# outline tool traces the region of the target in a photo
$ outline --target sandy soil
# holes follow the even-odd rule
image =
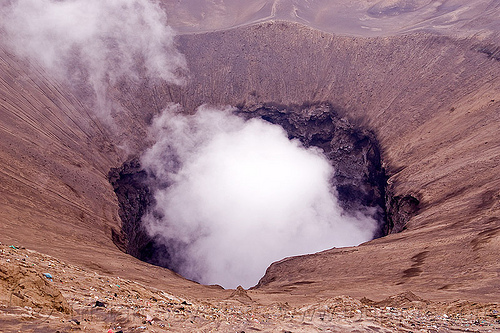
[[[396,1],[392,0],[359,0],[355,1],[339,0],[334,1],[326,0],[305,1],[289,0],[213,1],[188,0],[184,1],[162,0],[161,3],[168,15],[169,24],[181,33],[203,32],[220,30],[272,20],[285,20],[299,23],[330,33],[358,36],[384,36],[419,31],[432,31],[440,34],[468,36],[475,34],[482,36],[498,35],[498,25],[494,22],[500,12],[500,7],[497,2],[488,0],[470,2],[461,0],[445,1],[417,0]]]
[[[107,276],[78,266],[67,264],[55,258],[15,245],[1,244],[0,249],[0,286],[2,293],[0,300],[0,327],[2,332],[65,332],[76,331],[99,332],[157,332],[167,331],[178,332],[251,332],[255,331],[272,332],[490,332],[500,330],[500,305],[473,303],[459,300],[447,303],[430,302],[408,292],[377,302],[364,298],[358,300],[345,295],[299,306],[292,306],[285,302],[267,302],[261,293],[255,301],[252,292],[240,288],[233,291],[227,299],[218,301],[185,297],[175,292],[148,287],[134,281],[114,276]]]

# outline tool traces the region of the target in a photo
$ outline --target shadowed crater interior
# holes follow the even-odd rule
[[[355,126],[347,119],[339,116],[329,103],[323,103],[295,105],[282,105],[270,103],[237,109],[234,113],[244,119],[259,118],[282,127],[287,132],[289,139],[298,139],[306,147],[320,147],[336,171],[331,184],[336,187],[340,205],[349,214],[360,212],[371,216],[379,223],[375,238],[403,230],[404,224],[417,210],[418,200],[411,198],[392,198],[386,194],[386,175],[382,166],[380,149],[374,133],[369,130]],[[175,271],[178,264],[174,262],[169,254],[169,248],[150,235],[142,224],[141,219],[155,203],[153,192],[155,175],[149,175],[141,167],[139,157],[132,157],[120,167],[111,169],[108,178],[113,187],[119,202],[119,213],[122,220],[121,235],[113,235],[114,242],[122,250],[144,261],[171,269]],[[399,216],[400,210],[404,216]]]

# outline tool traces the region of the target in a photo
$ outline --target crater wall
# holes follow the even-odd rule
[[[473,38],[458,39],[422,33],[391,37],[363,38],[335,36],[295,24],[280,22],[268,22],[257,25],[213,33],[180,36],[179,46],[190,64],[191,80],[186,87],[163,87],[155,98],[176,102],[191,110],[203,103],[209,103],[254,108],[270,102],[288,104],[328,101],[345,117],[374,131],[380,141],[384,166],[388,174],[387,201],[404,214],[415,209],[411,203],[419,202],[418,214],[411,218],[396,221],[405,232],[374,241],[349,252],[337,250],[317,255],[291,259],[271,266],[259,287],[277,290],[294,280],[311,279],[319,282],[316,290],[311,286],[297,288],[306,292],[360,294],[370,289],[382,294],[388,285],[396,292],[407,289],[424,290],[436,297],[449,298],[464,294],[478,298],[496,297],[496,264],[492,255],[499,241],[490,241],[480,250],[474,250],[471,242],[483,231],[498,229],[499,190],[498,167],[500,147],[497,137],[500,98],[500,63],[483,51],[483,41]],[[411,258],[423,250],[429,251],[419,275],[410,276],[403,274],[413,263]],[[138,89],[135,96],[149,93]],[[330,291],[325,291],[324,285],[330,286]]]
[[[122,81],[114,92],[114,99],[128,110],[114,119],[140,148],[147,145],[145,130],[148,120],[170,102],[180,103],[189,112],[202,103],[257,108],[267,103],[300,104],[307,102],[329,102],[344,116],[354,123],[373,130],[380,142],[383,164],[389,176],[387,192],[393,198],[414,198],[420,202],[418,214],[404,222],[406,230],[351,249],[333,249],[317,254],[286,259],[271,266],[256,289],[266,293],[291,293],[297,297],[345,294],[378,298],[410,290],[434,299],[466,298],[497,301],[499,292],[497,252],[500,247],[499,195],[500,139],[497,134],[500,112],[500,62],[481,50],[492,46],[476,38],[460,39],[421,33],[393,37],[361,38],[335,36],[295,24],[269,21],[258,25],[211,33],[179,36],[178,47],[188,60],[190,80],[184,87],[162,86],[146,81],[139,87]],[[119,230],[118,204],[106,176],[109,169],[121,165],[128,155],[116,148],[122,139],[113,134],[61,84],[48,77],[33,64],[26,64],[3,50],[0,54],[1,172],[0,190],[2,242],[16,242],[101,271],[137,279],[155,286],[183,286],[187,292],[195,293],[202,289],[164,270],[157,269],[122,254],[112,242],[112,229]],[[306,280],[313,283],[298,284],[290,291],[288,286]]]

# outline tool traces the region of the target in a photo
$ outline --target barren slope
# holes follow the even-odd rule
[[[118,204],[112,188],[107,179],[109,168],[120,164],[126,155],[114,145],[122,142],[120,138],[112,136],[108,124],[103,124],[92,111],[87,109],[61,84],[51,79],[40,69],[16,58],[4,50],[0,50],[0,138],[0,159],[2,167],[0,173],[0,234],[1,242],[26,246],[91,269],[165,287],[172,286],[184,289],[198,286],[169,271],[145,264],[121,252],[112,241],[112,232],[119,233],[121,224],[118,214]],[[127,133],[141,133],[144,123],[125,113],[120,116],[127,118]],[[143,136],[134,140],[141,143]]]
[[[357,300],[343,295],[319,301],[314,299],[296,304],[290,304],[282,301],[270,304],[266,302],[265,295],[257,291],[246,291],[241,288],[227,294],[223,300],[212,300],[206,297],[199,299],[180,296],[178,290],[158,289],[126,279],[95,272],[28,249],[14,248],[0,244],[0,291],[0,329],[4,332],[64,332],[81,330],[87,332],[131,332],[140,331],[163,332],[247,332],[258,331],[282,333],[287,332],[395,332],[410,332],[416,329],[432,331],[459,332],[471,330],[475,332],[489,332],[500,329],[499,309],[497,304],[480,304],[467,301],[456,301],[444,303],[425,300],[410,292],[393,296],[378,302],[365,299]],[[53,278],[46,278],[47,273]]]
[[[500,99],[500,62],[487,53],[497,47],[474,39],[456,39],[423,34],[378,38],[355,38],[334,36],[294,24],[274,22],[229,31],[187,36],[180,38],[180,48],[187,57],[193,76],[186,88],[168,87],[155,98],[175,101],[191,109],[204,102],[250,107],[263,103],[300,104],[306,101],[328,101],[337,107],[340,113],[375,131],[382,145],[385,166],[390,176],[388,191],[391,197],[415,196],[421,202],[419,213],[408,223],[406,232],[375,241],[350,251],[334,250],[322,254],[289,260],[272,266],[260,284],[260,288],[300,293],[334,294],[345,291],[358,295],[368,293],[388,295],[394,290],[417,289],[438,298],[452,298],[460,295],[481,299],[494,299],[498,297],[500,283],[496,255],[499,243],[499,164],[500,142],[497,136]],[[145,90],[136,92],[138,97],[149,93]]]
[[[468,1],[460,0],[358,0],[354,1],[342,0],[311,0],[307,1],[289,0],[212,1],[189,0],[185,1],[162,0],[161,4],[169,14],[170,24],[182,33],[204,32],[220,30],[272,20],[284,20],[300,23],[326,32],[356,36],[385,36],[424,30],[441,34],[467,36],[499,36],[497,19],[500,14],[500,4],[493,0]]]
[[[500,248],[499,189],[499,153],[500,63],[497,58],[498,46],[475,39],[458,39],[422,34],[372,38],[339,37],[295,24],[273,22],[214,33],[182,36],[178,45],[188,59],[192,79],[185,87],[119,86],[115,97],[131,112],[116,121],[121,124],[129,119],[130,140],[141,144],[145,119],[171,101],[180,103],[189,110],[203,103],[228,104],[249,107],[267,102],[286,104],[328,100],[345,116],[375,131],[381,143],[392,196],[413,195],[421,201],[420,212],[408,223],[406,231],[351,249],[334,249],[318,254],[285,260],[271,266],[256,290],[269,300],[284,299],[299,303],[307,299],[344,294],[380,299],[404,290],[411,290],[432,299],[454,299],[458,297],[482,300],[498,300],[500,293],[498,252]],[[0,198],[1,241],[17,243],[93,269],[199,297],[223,297],[222,292],[185,281],[166,270],[151,267],[123,254],[112,244],[112,229],[118,230],[117,201],[105,177],[110,167],[118,166],[126,157],[114,147],[123,139],[112,137],[66,88],[2,50],[0,58],[1,163]]]

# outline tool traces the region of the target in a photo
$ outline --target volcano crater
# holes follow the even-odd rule
[[[246,120],[257,118],[282,127],[286,132],[290,140],[297,139],[305,148],[316,147],[321,150],[335,170],[331,183],[337,194],[339,203],[346,215],[353,215],[361,213],[376,220],[378,226],[373,238],[383,237],[388,234],[403,230],[405,224],[418,209],[418,200],[410,196],[403,198],[389,198],[386,193],[387,177],[382,163],[379,143],[373,131],[356,125],[345,117],[341,117],[330,103],[306,103],[299,105],[285,105],[274,103],[267,103],[237,109],[232,113]],[[119,204],[119,215],[122,221],[122,227],[120,233],[113,232],[113,242],[123,251],[143,261],[177,271],[181,263],[175,260],[172,251],[177,251],[182,244],[167,244],[156,235],[152,235],[143,224],[143,217],[148,213],[154,213],[155,200],[153,191],[159,186],[155,175],[141,166],[140,154],[130,158],[117,168],[113,168],[109,171],[108,178],[117,196]]]

